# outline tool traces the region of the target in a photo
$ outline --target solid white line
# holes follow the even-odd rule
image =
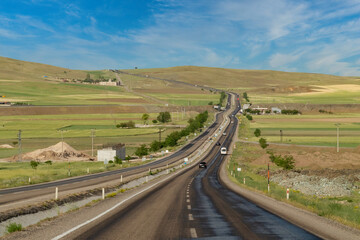
[[[187,205],[187,209],[191,210],[189,209],[191,209],[191,205]]]
[[[93,218],[79,225],[74,227],[67,231],[51,239],[54,240],[58,240],[73,232],[86,225],[96,220],[110,212],[118,207],[127,201],[140,194],[152,188],[157,185],[182,172],[181,170],[173,175],[166,178],[140,191],[118,203],[109,209],[105,211]]]
[[[197,238],[197,236],[196,229],[194,228],[190,228],[190,232],[191,238]]]
[[[193,215],[191,214],[188,215],[189,219],[190,220],[194,220]]]

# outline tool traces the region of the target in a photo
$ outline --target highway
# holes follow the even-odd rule
[[[13,204],[17,202],[36,197],[48,195],[53,193],[55,187],[59,187],[59,191],[67,191],[101,184],[116,181],[114,180],[119,180],[122,174],[124,178],[127,177],[134,176],[146,172],[149,168],[152,169],[163,168],[167,166],[181,161],[199,148],[203,142],[208,140],[211,135],[212,137],[218,129],[224,118],[224,112],[220,112],[216,117],[214,123],[208,127],[205,131],[196,138],[176,152],[164,158],[139,166],[93,174],[77,177],[70,178],[46,183],[38,184],[0,190],[0,208],[6,204],[7,209],[11,207],[9,204]],[[231,100],[229,96],[228,101]]]
[[[226,135],[219,138],[223,146],[215,146],[204,159],[208,164],[208,169],[199,169],[196,165],[176,177],[159,185],[153,189],[130,201],[109,214],[102,217],[65,236],[60,239],[189,239],[193,238],[226,239],[321,239],[316,236],[259,207],[228,189],[221,182],[218,175],[220,167],[226,156],[220,154],[220,147],[224,146],[229,148],[234,134],[236,133],[237,121],[236,117],[231,117],[232,124],[225,129]],[[234,116],[238,109],[233,112]]]

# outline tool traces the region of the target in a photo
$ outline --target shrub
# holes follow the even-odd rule
[[[159,123],[158,122],[158,121],[154,119],[154,120],[151,121],[155,124]]]
[[[136,155],[140,157],[147,155],[148,155],[148,147],[147,149],[145,144],[142,144],[141,146],[136,149],[135,154]]]
[[[50,160],[49,160],[45,162],[45,164],[52,165],[52,161]]]
[[[250,115],[246,115],[246,118],[250,121],[254,120],[252,119],[254,118]]]
[[[272,153],[271,152],[269,157],[271,162],[275,163],[278,166],[284,168],[282,169],[290,170],[294,168],[295,166],[295,162],[292,155],[287,155],[283,156],[279,155],[275,155]]]
[[[135,128],[135,122],[134,122],[130,120],[130,121],[123,123],[117,124],[116,127],[119,128]]]
[[[31,167],[34,169],[36,169],[39,164],[40,163],[32,160],[30,163]]]
[[[121,159],[117,156],[114,157],[114,162],[117,164],[122,164],[122,159]]]
[[[111,160],[110,159],[109,164],[113,163],[115,162]]]
[[[213,102],[211,101],[207,104],[209,105],[213,105]]]
[[[262,138],[259,139],[259,143],[261,147],[261,148],[265,149],[268,145],[266,139]]]
[[[171,122],[171,116],[169,112],[160,112],[158,116],[157,115],[157,120],[160,122],[164,123]]]
[[[261,135],[261,130],[257,128],[254,132],[254,134],[257,138],[258,137]]]
[[[150,150],[153,152],[155,152],[161,149],[163,144],[160,142],[156,140],[154,140],[150,145]]]
[[[10,233],[18,231],[21,231],[22,229],[22,225],[20,224],[14,223],[10,223],[10,224],[6,226],[7,232]]]
[[[287,109],[283,110],[282,109],[281,114],[290,115],[294,115],[301,114],[301,112],[295,109],[291,110],[292,109],[285,110]]]

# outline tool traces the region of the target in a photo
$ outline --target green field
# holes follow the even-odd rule
[[[139,165],[141,163],[131,163],[125,162],[122,164],[108,164],[106,165],[102,162],[53,162],[51,166],[45,163],[41,163],[36,169],[32,169],[29,162],[3,163],[0,162],[0,168],[1,172],[0,181],[0,188],[6,188],[27,185],[29,185],[29,177],[32,184],[57,180],[69,177],[69,169],[71,176],[75,176],[86,175],[89,168],[89,173],[96,173],[105,171],[118,169],[127,167]]]
[[[17,144],[18,140],[17,138],[18,130],[22,129],[22,145],[23,153],[55,144],[61,141],[61,129],[65,141],[76,149],[90,153],[89,152],[91,148],[91,130],[94,129],[95,133],[95,146],[101,148],[103,144],[126,143],[128,154],[133,154],[135,148],[142,143],[149,143],[158,138],[158,128],[156,124],[154,127],[143,128],[125,129],[116,128],[114,125],[131,120],[138,124],[145,124],[141,119],[142,113],[134,114],[80,114],[58,115],[40,115],[18,116],[0,116],[0,144],[10,144],[16,148],[10,149],[4,149],[0,148],[0,158],[9,157],[18,154]],[[186,125],[189,118],[197,115],[197,112],[189,112],[185,115],[176,112],[171,114],[173,121],[166,126],[166,130],[162,134],[163,139],[172,132],[179,129],[175,125]],[[152,124],[151,120],[156,119],[157,113],[150,113],[149,124]]]
[[[337,138],[337,128],[334,124],[340,122],[339,134],[340,143],[340,147],[356,147],[360,145],[360,123],[359,125],[360,114],[335,114],[330,116],[332,117],[321,115],[298,115],[294,116],[278,115],[253,115],[254,121],[249,122],[243,118],[242,120],[248,122],[250,129],[245,137],[250,141],[259,141],[253,134],[253,131],[257,128],[261,129],[262,137],[266,138],[268,142],[279,143],[284,143],[306,145],[329,146],[336,146]],[[282,130],[282,138],[281,140],[280,130]]]

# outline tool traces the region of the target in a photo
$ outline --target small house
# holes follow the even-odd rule
[[[118,145],[109,146],[97,151],[97,160],[100,161],[107,162],[111,160],[114,161],[114,158],[117,157],[121,159],[125,159],[126,155],[125,146],[125,144],[116,144]]]

